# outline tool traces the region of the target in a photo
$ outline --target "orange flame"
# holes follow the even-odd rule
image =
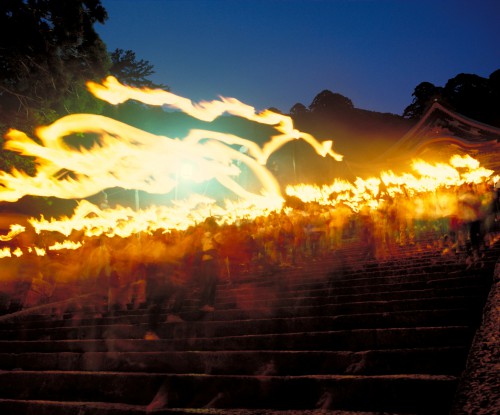
[[[379,199],[390,198],[400,195],[414,195],[434,192],[439,189],[445,189],[451,186],[459,186],[466,183],[482,183],[492,178],[493,171],[480,166],[478,161],[468,155],[464,156],[455,155],[450,158],[449,164],[443,163],[430,164],[421,160],[413,160],[412,167],[418,174],[405,173],[398,175],[391,171],[382,172],[379,178],[362,179],[358,177],[353,184],[345,181],[335,180],[330,186],[300,185],[286,187],[286,194],[297,197],[305,202],[315,202],[325,205],[334,206],[342,201],[350,206],[355,212],[367,207],[373,210],[379,206]],[[380,191],[383,183],[384,191]],[[495,175],[493,181],[498,180]]]
[[[83,246],[83,242],[78,242],[68,241],[66,240],[61,243],[62,242],[57,242],[54,244],[48,247],[48,250],[54,251],[58,250],[67,249],[74,250],[78,249]],[[42,253],[40,252],[39,256]]]
[[[187,228],[209,216],[222,216],[227,224],[243,219],[252,219],[282,208],[284,203],[279,184],[265,165],[271,154],[292,140],[302,139],[314,148],[319,155],[340,161],[343,157],[332,150],[332,141],[318,142],[313,136],[295,129],[291,117],[269,111],[257,113],[254,108],[232,98],[196,103],[166,91],[134,88],[121,84],[111,76],[100,84],[90,82],[86,85],[95,96],[112,104],[117,104],[133,99],[146,104],[177,109],[195,118],[209,122],[226,113],[273,127],[279,132],[261,147],[249,139],[221,132],[193,129],[182,139],[156,135],[103,116],[88,114],[67,115],[48,126],[36,128],[37,142],[18,130],[10,130],[6,136],[5,148],[36,159],[36,174],[31,176],[16,170],[9,173],[0,171],[0,201],[16,201],[25,195],[50,196],[66,199],[79,199],[94,195],[106,189],[117,187],[161,194],[170,193],[176,186],[185,166],[190,166],[189,179],[198,183],[214,179],[233,192],[238,200],[225,200],[223,206],[207,196],[193,194],[184,200],[174,200],[170,206],[155,206],[135,210],[124,207],[102,209],[86,200],[80,200],[72,216],[56,219],[32,218],[28,221],[36,233],[56,232],[68,238],[75,230],[88,237],[103,235],[126,237],[134,234]],[[458,206],[457,198],[446,192],[446,188],[467,183],[480,183],[491,178],[493,172],[480,166],[478,161],[468,156],[452,156],[449,163],[430,164],[421,160],[413,160],[412,167],[415,173],[396,174],[391,171],[381,172],[380,177],[358,178],[352,183],[336,178],[331,185],[317,186],[301,184],[287,187],[286,193],[307,203],[316,202],[326,206],[347,205],[354,211],[379,208],[387,199],[401,195],[413,196],[412,204],[407,206],[412,215],[428,215],[437,217],[452,214]],[[97,136],[96,144],[90,149],[76,148],[67,144],[64,138],[75,133],[89,133]],[[241,164],[245,165],[257,179],[261,187],[253,193],[238,182]],[[65,240],[49,246],[47,250],[79,249],[83,243]],[[26,231],[22,225],[12,225],[7,235],[0,235],[0,241],[9,241]],[[21,249],[2,248],[0,258],[24,255]],[[30,245],[27,251],[42,256],[46,254],[45,249]],[[244,146],[247,150],[244,154],[233,146]]]
[[[198,166],[191,178],[195,183],[215,179],[242,199],[262,204],[268,199],[271,206],[275,206],[281,195],[279,185],[274,177],[264,166],[270,154],[293,139],[304,139],[322,156],[328,155],[339,161],[343,157],[332,151],[332,141],[320,143],[311,135],[296,130],[290,117],[268,111],[257,114],[253,108],[231,98],[193,104],[188,100],[165,91],[133,88],[120,84],[115,78],[108,77],[102,85],[91,82],[87,83],[90,91],[100,98],[116,104],[132,98],[151,105],[165,105],[182,110],[188,114],[206,121],[211,121],[225,112],[265,124],[273,125],[281,134],[275,136],[261,148],[250,140],[233,135],[203,130],[193,130],[182,140],[152,134],[106,117],[92,114],[74,114],[61,118],[49,126],[40,127],[35,131],[41,145],[19,130],[11,130],[7,133],[5,148],[36,159],[37,170],[35,177],[15,170],[11,173],[0,172],[0,200],[15,201],[25,195],[50,196],[67,199],[88,197],[108,188],[118,187],[162,194],[169,193],[178,183],[178,173],[185,162]],[[262,186],[258,195],[250,192],[236,182],[241,170],[235,162],[242,162],[254,173]],[[63,139],[73,133],[94,133],[100,140],[89,150],[69,146]],[[244,154],[229,146],[236,144],[243,145],[249,150]]]
[[[332,150],[333,141],[327,141],[320,143],[311,135],[295,129],[291,118],[287,116],[267,110],[257,114],[254,108],[241,102],[234,98],[227,98],[221,97],[221,101],[201,102],[195,105],[188,99],[176,95],[168,91],[129,87],[122,84],[114,77],[107,77],[102,85],[92,82],[87,83],[88,88],[95,96],[112,104],[117,104],[132,99],[151,105],[160,106],[167,106],[178,109],[191,116],[204,121],[210,122],[225,113],[245,118],[249,120],[273,126],[283,134],[272,137],[272,140],[264,145],[262,151],[254,142],[237,138],[239,143],[247,146],[251,155],[261,164],[265,164],[269,156],[286,143],[295,139],[303,139],[313,147],[317,153],[323,156],[328,155],[340,162],[344,157]]]
[[[9,241],[13,239],[16,236],[24,232],[27,229],[23,226],[18,224],[13,224],[11,225],[10,226],[10,232],[6,235],[0,235],[0,241]]]

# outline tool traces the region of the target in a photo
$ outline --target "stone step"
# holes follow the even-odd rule
[[[469,308],[473,310],[480,310],[484,301],[485,294],[475,295],[469,295],[450,297],[438,297],[418,299],[379,301],[365,301],[340,304],[330,304],[303,306],[297,305],[286,307],[277,307],[272,301],[268,301],[264,307],[237,308],[222,310],[217,309],[210,313],[203,313],[196,310],[186,310],[181,313],[183,319],[187,321],[209,320],[214,321],[227,321],[275,318],[312,317],[327,317],[354,314],[388,313],[400,311],[423,310],[440,310],[464,308]],[[25,329],[51,327],[74,327],[84,325],[137,324],[144,324],[147,320],[147,310],[133,310],[114,313],[112,317],[98,317],[91,319],[76,315],[70,319],[54,322],[43,320],[26,322],[22,325],[16,322],[4,323],[0,326],[4,330],[18,329],[22,333]],[[163,320],[166,315],[160,316]]]
[[[324,409],[318,410],[299,410],[289,409],[285,410],[265,409],[265,411],[258,409],[257,410],[245,408],[232,409],[228,408],[223,409],[209,408],[173,408],[157,409],[153,412],[147,409],[146,405],[134,405],[118,403],[92,402],[73,402],[20,400],[0,399],[0,413],[11,414],[61,415],[75,414],[82,415],[144,415],[153,413],[157,415],[265,415],[302,415],[320,413],[323,415],[382,415],[378,412],[331,410]],[[414,413],[404,412],[406,414],[384,411],[383,415],[418,415]]]
[[[356,287],[330,287],[326,284],[320,288],[294,291],[285,289],[280,291],[256,288],[252,283],[234,285],[229,287],[219,288],[216,300],[217,305],[240,298],[250,298],[271,299],[277,294],[284,299],[288,298],[309,297],[325,298],[332,295],[343,296],[351,295],[376,294],[383,292],[390,292],[426,289],[430,287],[429,282],[409,282],[411,283],[391,284]],[[74,318],[70,318],[70,312],[61,318],[55,319],[52,309],[57,308],[59,304],[47,304],[43,309],[25,317],[13,315],[0,317],[0,328],[14,328],[51,327],[74,326]],[[93,298],[92,300],[86,299],[80,302],[83,314],[78,317],[81,325],[98,324],[108,324],[120,321],[121,316],[138,321],[147,311],[146,306],[134,309],[115,311],[106,317],[96,319],[93,305],[100,301],[104,303],[104,299]],[[199,304],[191,292],[186,301],[186,307],[193,307]],[[455,286],[478,285],[478,280],[457,282]],[[72,303],[71,308],[77,310]]]
[[[255,375],[261,373],[270,373],[281,376],[288,376],[332,374],[372,375],[393,374],[442,374],[459,376],[463,369],[468,351],[466,347],[436,347],[422,348],[354,351],[294,351],[268,350],[246,351],[219,351],[95,352],[76,353],[72,352],[48,353],[0,353],[0,366],[4,370],[47,371],[86,371],[162,373],[183,374],[193,373],[204,374],[222,374]]]
[[[491,274],[485,275],[453,275],[442,273],[436,274],[407,275],[378,278],[362,278],[342,280],[338,280],[333,277],[327,280],[322,279],[318,280],[310,279],[305,280],[303,276],[300,283],[291,283],[286,276],[281,275],[266,281],[232,284],[221,284],[218,288],[216,301],[217,305],[225,304],[235,299],[258,298],[264,301],[278,297],[283,299],[307,296],[319,297],[357,295],[365,294],[372,295],[385,292],[398,292],[415,289],[420,290],[436,288],[443,289],[447,288],[476,287],[487,286],[491,281]],[[196,296],[189,294],[187,304],[197,304]]]
[[[285,283],[279,284],[270,280],[264,288],[276,286],[281,289],[280,293],[284,298],[300,296],[304,293],[314,293],[318,296],[331,295],[342,295],[372,293],[388,291],[402,291],[407,290],[431,288],[438,282],[437,286],[445,288],[448,287],[462,287],[488,284],[491,280],[491,275],[486,276],[468,275],[458,276],[454,275],[453,277],[446,273],[429,275],[424,278],[419,278],[413,281],[402,281],[404,282],[386,281],[378,282],[371,279],[364,281],[361,285],[357,285],[355,279],[341,282],[333,278],[326,281],[314,282],[308,284],[304,281],[296,286],[286,285]],[[275,290],[258,289],[255,284],[249,282],[240,284],[226,285],[219,285],[217,299],[222,302],[229,298],[233,298],[241,293],[241,291],[254,291],[260,295],[265,295],[266,291],[274,294]],[[310,287],[312,283],[316,287]]]
[[[220,284],[217,297],[217,301],[222,304],[226,302],[226,298],[238,298],[242,295],[252,295],[260,298],[271,297],[278,295],[288,297],[310,292],[320,294],[321,292],[331,294],[346,295],[350,293],[364,293],[396,290],[400,288],[422,288],[430,286],[447,287],[452,284],[467,285],[478,285],[487,282],[491,277],[491,273],[486,276],[468,275],[451,278],[446,274],[431,275],[426,274],[419,275],[415,281],[408,280],[408,276],[401,278],[395,278],[377,282],[372,278],[358,278],[343,280],[331,279],[325,289],[325,279],[323,275],[314,283],[308,274],[308,282],[294,285],[288,282],[288,277],[280,279],[274,277],[261,282],[255,281],[251,284]],[[29,324],[33,321],[43,321],[51,318],[50,308],[46,305],[45,309],[50,311],[45,315],[31,315],[22,317],[23,324]],[[0,320],[0,325],[3,320],[12,320],[15,316],[2,316]],[[273,287],[273,289],[259,289],[260,284],[264,287]],[[362,285],[355,285],[357,279]],[[65,317],[71,317],[72,312]],[[115,316],[121,312],[114,312]],[[15,324],[19,324],[19,318]]]
[[[217,309],[250,308],[258,308],[272,301],[274,306],[286,308],[288,307],[332,304],[355,303],[374,301],[385,301],[442,297],[447,297],[477,295],[483,295],[486,297],[488,290],[482,285],[473,285],[464,287],[443,288],[439,287],[416,290],[392,291],[385,291],[370,293],[357,294],[337,295],[332,293],[324,296],[307,295],[307,292],[301,292],[302,296],[282,298],[279,292],[274,295],[258,295],[254,292],[250,292],[242,291],[235,299],[224,302],[219,301],[217,304]]]
[[[431,275],[437,273],[442,273],[444,269],[446,272],[461,271],[464,267],[460,264],[455,262],[451,263],[439,261],[434,262],[421,258],[418,264],[411,264],[401,261],[391,266],[385,266],[381,264],[372,266],[372,267],[364,265],[361,270],[355,268],[352,272],[345,275],[346,278],[354,276],[358,278],[362,275],[372,278],[381,278],[406,275]]]
[[[431,279],[439,278],[443,279],[450,275],[451,270],[446,270],[442,267],[440,271],[432,272],[428,272],[418,271],[410,272],[406,269],[393,270],[389,273],[378,276],[370,275],[370,273],[363,270],[358,270],[355,274],[349,275],[338,274],[334,271],[330,271],[327,275],[316,276],[310,269],[290,270],[283,270],[271,276],[264,278],[257,278],[247,281],[257,287],[267,287],[272,286],[287,287],[294,290],[302,290],[320,288],[324,285],[325,281],[329,281],[331,287],[346,287],[385,284],[389,284],[418,281],[425,282]],[[459,275],[467,275],[461,271],[464,267],[460,267]],[[229,293],[231,289],[231,284],[226,284]],[[233,284],[236,287],[244,282],[237,282]],[[304,278],[304,272],[308,274],[308,278]]]
[[[53,352],[127,352],[160,351],[257,350],[345,350],[358,351],[371,349],[378,350],[398,348],[423,347],[466,346],[470,345],[474,330],[467,326],[448,326],[444,327],[425,327],[345,330],[316,332],[307,332],[232,336],[204,338],[165,339],[157,340],[125,339],[118,336],[100,339],[88,340],[56,340],[22,341],[12,340],[0,341],[0,353]]]
[[[276,307],[286,308],[300,306],[365,302],[372,301],[382,301],[449,296],[487,295],[489,286],[488,281],[469,278],[471,279],[457,279],[448,284],[443,280],[434,281],[379,285],[356,287],[329,287],[324,284],[319,288],[295,291],[282,287],[274,287],[258,288],[250,284],[242,285],[237,288],[232,289],[231,293],[218,291],[215,305],[217,309],[238,309],[261,308],[270,304]],[[123,310],[107,313],[109,317],[102,320],[103,324],[107,324],[108,318],[115,319],[122,315],[127,317],[144,315],[148,310],[144,307],[136,310]],[[192,298],[185,301],[184,310],[197,309],[200,301]],[[73,325],[67,318],[56,324],[62,325]],[[93,319],[95,324],[100,324]]]
[[[211,313],[205,314],[194,311],[186,311],[181,314],[185,320],[196,320],[202,318],[225,321],[232,320],[239,320],[261,318],[266,318],[320,316],[330,316],[350,314],[360,314],[410,310],[425,309],[438,309],[471,307],[474,309],[481,306],[484,301],[484,296],[468,296],[444,297],[438,297],[419,299],[356,302],[341,304],[331,304],[304,306],[297,305],[289,307],[277,307],[273,301],[268,301],[265,306],[258,308],[251,307],[247,309],[237,308],[239,309],[216,310]]]
[[[300,264],[296,266],[284,267],[275,267],[273,274],[263,275],[248,274],[243,278],[234,279],[235,284],[248,282],[265,284],[271,280],[279,279],[281,277],[291,284],[300,284],[304,283],[303,274],[306,269],[310,281],[317,281],[329,277],[349,281],[353,279],[373,279],[407,275],[420,275],[422,276],[442,273],[459,272],[463,271],[465,267],[456,261],[443,260],[438,257],[432,261],[419,257],[415,258],[415,265],[402,260],[396,261],[392,261],[387,265],[374,263],[372,267],[354,262],[352,269],[346,269],[338,265],[339,261],[331,257],[327,256],[315,262],[309,262]],[[349,263],[345,259],[343,263]]]
[[[363,411],[417,412],[443,414],[450,406],[458,380],[455,376],[435,375],[399,375],[357,376],[351,375],[275,376],[179,375],[130,372],[32,372],[13,371],[0,373],[0,398],[9,399],[56,400],[121,403],[135,405],[148,405],[159,393],[165,397],[172,408],[200,408],[209,405],[221,408],[282,409],[295,409],[310,410],[316,408],[322,398],[327,398],[332,409]]]
[[[308,299],[295,298],[291,297],[281,300],[278,296],[249,302],[248,298],[259,298],[261,294],[250,288],[241,291],[240,300],[223,304],[217,304],[217,308],[224,306],[225,310],[217,310],[209,315],[212,320],[239,320],[252,318],[305,316],[318,313],[322,315],[333,315],[350,313],[381,312],[396,310],[413,309],[417,303],[422,303],[422,309],[450,307],[461,307],[465,304],[475,307],[487,296],[488,287],[479,282],[475,285],[450,288],[438,286],[434,292],[431,288],[409,291],[384,291],[371,294],[354,294],[343,296],[312,297]],[[24,314],[18,318],[14,315],[4,319],[0,324],[0,329],[7,329],[55,327],[82,325],[105,325],[123,322],[137,323],[143,322],[147,313],[147,309],[115,311],[110,312],[102,318],[97,318],[92,310],[93,301],[86,301],[82,304],[83,310],[67,314],[61,319],[54,320],[48,315],[25,319]],[[206,316],[195,307],[185,306],[183,318],[187,320],[197,320]],[[411,297],[403,300],[397,299],[400,294],[404,298]],[[448,296],[455,293],[463,295]],[[363,301],[371,298],[375,299],[372,301]],[[340,302],[345,302],[345,304],[335,304]],[[414,293],[414,299],[410,293]],[[434,293],[436,298],[432,297]]]
[[[159,325],[156,332],[161,338],[191,338],[233,336],[249,334],[263,334],[342,330],[368,328],[425,327],[453,325],[478,325],[481,316],[479,312],[475,313],[467,308],[457,308],[455,309],[399,311],[391,312],[356,314],[351,314],[332,316],[275,318],[227,321],[216,321],[204,320],[195,322],[173,323],[166,322]],[[112,337],[117,338],[142,339],[148,328],[146,315],[140,318],[136,318],[128,320],[122,319],[111,324],[81,325],[49,328],[49,325],[43,328],[15,330],[16,329],[0,330],[0,340],[21,340],[25,341],[40,340],[92,339]],[[166,321],[166,315],[162,314],[160,321]],[[90,323],[88,320],[81,320]]]
[[[371,277],[364,273],[358,273],[357,278],[347,279],[337,279],[333,275],[329,281],[329,287],[336,289],[347,287],[355,287],[359,289],[364,286],[368,286],[367,290],[371,291],[373,286],[413,283],[420,283],[430,285],[436,280],[441,280],[443,285],[446,280],[450,283],[446,287],[453,287],[457,282],[461,286],[476,282],[478,284],[488,283],[491,279],[491,273],[465,273],[461,271],[457,272],[445,272],[441,271],[436,273],[422,273],[406,274],[388,275],[377,277]],[[317,287],[319,283],[312,283],[312,287]],[[460,284],[461,279],[466,283]],[[307,285],[301,285],[306,289]]]
[[[147,414],[150,401],[165,393],[170,408],[156,409],[154,413],[243,415],[270,414],[285,415],[314,413],[322,399],[331,402],[318,412],[339,415],[415,415],[448,413],[480,315],[492,274],[489,263],[480,269],[440,258],[438,253],[415,253],[401,258],[341,268],[337,258],[327,258],[312,263],[301,269],[281,269],[268,276],[246,276],[247,280],[219,284],[216,311],[211,313],[196,312],[195,292],[190,294],[184,315],[186,323],[162,323],[158,330],[161,340],[143,340],[147,317],[146,309],[116,311],[102,318],[89,318],[85,310],[68,314],[64,320],[50,321],[50,314],[35,316],[29,321],[14,318],[0,328],[0,413],[51,415],[76,413],[80,415]]]
[[[437,297],[445,295],[455,295],[477,293],[486,294],[489,281],[484,279],[468,277],[454,279],[447,285],[445,279],[439,279],[436,285],[433,280],[406,282],[395,284],[389,284],[337,287],[335,282],[325,283],[325,282],[303,285],[299,287],[290,287],[283,284],[272,282],[265,286],[256,286],[252,284],[247,284],[224,289],[219,288],[216,299],[216,309],[259,307],[259,302],[267,304],[271,301],[277,306],[287,307],[303,301],[306,306],[308,302],[317,305],[322,303],[347,302],[355,302],[375,300],[384,300],[427,297]],[[115,317],[121,314],[144,314],[144,308],[137,310],[123,310],[114,312]],[[197,299],[190,295],[186,302],[186,308],[199,306]]]

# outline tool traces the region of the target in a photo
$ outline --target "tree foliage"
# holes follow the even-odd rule
[[[17,128],[29,132],[34,126],[52,121],[65,114],[78,111],[99,112],[101,103],[91,97],[85,86],[86,80],[98,80],[105,76],[109,67],[109,60],[105,45],[94,30],[94,23],[104,23],[108,15],[99,0],[2,0],[0,4],[0,132],[2,137],[8,128]],[[13,155],[3,151],[0,167],[4,168],[21,161]]]
[[[414,97],[412,102],[403,112],[404,117],[412,119],[419,119],[434,101],[438,101],[450,108],[461,114],[479,121],[493,125],[500,126],[500,69],[494,72],[487,78],[472,74],[461,73],[447,81],[444,87],[437,87],[431,83],[427,82],[420,83],[415,89],[412,95]]]
[[[412,95],[414,97],[413,101],[404,111],[403,115],[405,118],[416,119],[420,118],[425,112],[429,104],[430,104],[435,100],[439,99],[442,95],[443,88],[437,87],[433,84],[429,82],[421,82],[415,89]]]
[[[317,114],[325,113],[329,113],[343,111],[348,110],[354,108],[352,101],[348,98],[338,93],[334,93],[328,90],[322,90],[313,100],[309,107],[310,111]]]
[[[55,115],[70,112],[68,106],[77,106],[73,101],[79,101],[84,90],[84,80],[97,79],[105,75],[109,65],[105,46],[93,28],[95,22],[103,23],[108,16],[98,0],[63,1],[51,0],[8,0],[0,3],[0,51],[1,55],[0,66],[0,121],[24,125],[30,125],[41,120],[52,120]]]
[[[149,79],[150,76],[155,73],[153,65],[149,61],[142,59],[138,60],[135,53],[131,50],[116,49],[110,53],[111,65],[109,72],[121,82],[128,85],[138,87],[158,88],[166,90],[169,90],[168,86],[161,84],[156,84]]]
[[[305,105],[301,103],[297,103],[293,105],[290,110],[290,115],[294,117],[301,116],[307,114],[309,111]]]

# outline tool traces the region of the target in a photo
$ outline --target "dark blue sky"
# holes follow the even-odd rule
[[[274,106],[286,113],[297,101],[308,106],[317,94],[325,89],[342,94],[351,99],[357,108],[400,114],[411,103],[413,90],[421,81],[429,81],[440,87],[459,73],[471,73],[486,77],[500,67],[500,0],[204,0],[101,0],[110,17],[105,25],[97,25],[98,32],[111,51],[117,48],[133,50],[139,59],[146,59],[155,66],[154,81],[168,85],[172,92],[195,101],[215,99],[219,96],[234,97],[260,110]]]

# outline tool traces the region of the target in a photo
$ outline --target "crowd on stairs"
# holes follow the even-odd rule
[[[96,378],[116,375],[123,384],[133,384],[132,366],[149,382],[130,401],[146,402],[145,411],[160,412],[171,405],[191,404],[183,390],[184,385],[211,386],[199,400],[205,410],[239,404],[240,388],[258,385],[259,397],[274,402],[268,395],[283,392],[276,400],[288,398],[302,406],[301,398],[280,387],[288,382],[306,387],[303,391],[320,410],[327,411],[349,398],[335,393],[337,387],[360,388],[369,394],[375,383],[372,371],[378,356],[391,355],[411,366],[411,355],[421,352],[428,356],[442,348],[438,359],[445,360],[464,348],[466,329],[453,323],[462,319],[458,311],[473,301],[482,279],[478,276],[487,262],[488,247],[500,237],[499,190],[478,186],[464,186],[451,192],[457,201],[454,215],[442,217],[415,215],[420,208],[417,199],[402,195],[379,206],[377,210],[354,212],[343,203],[333,208],[312,204],[299,209],[285,210],[239,224],[222,224],[212,217],[190,229],[130,238],[89,238],[79,252],[49,257],[26,263],[23,272],[28,276],[37,271],[38,285],[31,283],[20,306],[27,310],[50,302],[51,334],[57,340],[59,333],[92,333],[91,340],[77,338],[59,343],[57,347],[75,347],[57,355],[56,361],[86,373],[88,362],[103,371]],[[236,285],[240,291],[244,281],[255,279],[271,282],[294,275],[313,283],[313,267],[324,267],[325,259],[348,253],[347,246],[355,246],[358,257],[347,260],[348,265],[363,271],[335,275],[328,284],[293,293],[289,299],[283,291],[278,300],[283,304],[292,304],[292,314],[274,315],[266,321],[257,310],[218,310],[216,289],[224,289],[224,296]],[[240,368],[244,363],[231,360],[231,356],[272,356],[245,370],[253,372],[243,383],[243,376],[216,377],[189,375],[191,366],[179,373],[158,375],[153,351],[172,355],[160,364],[176,365],[175,359],[185,354],[200,359],[200,367],[213,374],[206,366],[226,359],[228,367]],[[430,252],[439,252],[440,263],[454,264],[445,279],[432,272],[415,275],[410,267],[407,275],[393,276],[382,264],[409,254],[408,265]],[[122,337],[100,339],[94,332],[104,334],[105,326],[118,331],[120,318],[136,312],[147,315],[145,337],[139,323],[130,323]],[[427,392],[450,395],[456,382],[455,375],[431,375]],[[336,356],[311,376],[293,376],[293,370],[305,370],[311,366],[313,356]],[[2,342],[11,359],[17,359],[12,351],[16,344],[29,349],[56,347],[54,342]],[[31,376],[44,383],[66,374],[60,371]],[[276,330],[268,333],[276,350],[267,350],[271,343],[263,333],[249,331],[266,325]],[[403,375],[383,372],[376,379],[386,385]],[[285,351],[287,355],[305,360],[295,366],[278,360]],[[409,373],[405,381],[425,384],[423,372]],[[20,336],[46,336],[43,332],[29,326]],[[421,315],[428,316],[427,326],[407,327]],[[435,326],[441,315],[452,320],[441,332]],[[193,311],[199,320],[183,322],[186,307]],[[71,320],[84,322],[101,322],[96,326],[71,327]],[[416,338],[429,342],[429,350],[414,349]],[[452,298],[433,298],[444,291],[463,293]],[[404,406],[404,399],[395,393],[390,404]],[[326,385],[319,395],[311,385],[318,383],[320,378]],[[471,272],[456,278],[453,270],[458,266]],[[76,351],[82,355],[70,365],[64,362]],[[82,298],[66,308],[68,303],[54,300],[68,298]],[[367,287],[371,278],[380,292],[368,292]],[[35,364],[19,356],[19,366]],[[382,360],[380,364],[386,372],[391,364]],[[176,331],[187,334],[179,339],[172,335]],[[468,281],[469,286],[456,286],[459,280]],[[330,370],[338,364],[342,366],[332,376]],[[14,335],[5,326],[1,335]],[[281,332],[276,329],[279,323],[289,331]],[[400,287],[415,286],[414,291],[405,291]],[[398,295],[424,296],[419,300]],[[249,316],[254,319],[246,323],[241,316]],[[385,327],[395,319],[399,325]],[[352,381],[356,386],[338,386]],[[383,283],[391,279],[391,290]],[[24,375],[13,370],[12,377]],[[231,393],[235,402],[226,402]],[[377,392],[369,398],[377,402]],[[212,336],[219,329],[224,335]],[[321,293],[311,298],[314,289]],[[259,304],[270,300],[263,296]],[[277,283],[277,290],[287,286]],[[85,295],[93,292],[92,301]],[[464,319],[470,320],[467,308]],[[240,316],[231,321],[231,314]]]
[[[354,241],[361,247],[363,254],[360,262],[397,255],[399,247],[432,243],[438,245],[444,255],[451,255],[471,266],[480,263],[482,249],[490,244],[490,237],[500,230],[500,191],[489,184],[481,183],[476,185],[468,184],[440,191],[440,195],[411,196],[404,193],[379,201],[377,208],[354,211],[344,202],[331,207],[313,203],[305,204],[299,208],[288,208],[251,220],[228,224],[223,223],[223,218],[209,218],[197,225],[187,229],[132,236],[127,238],[83,237],[85,243],[79,250],[62,253],[49,253],[44,258],[28,253],[19,259],[20,264],[17,291],[10,295],[2,295],[0,312],[4,313],[91,293],[102,296],[102,302],[95,305],[96,315],[118,310],[149,307],[151,332],[148,336],[155,339],[155,327],[158,323],[158,310],[167,305],[171,309],[170,321],[179,321],[183,300],[188,291],[198,293],[200,312],[213,313],[217,282],[224,281],[229,283],[254,275],[273,275],[278,269],[298,267],[339,250],[345,245]],[[54,309],[54,317],[61,316],[65,311]]]

